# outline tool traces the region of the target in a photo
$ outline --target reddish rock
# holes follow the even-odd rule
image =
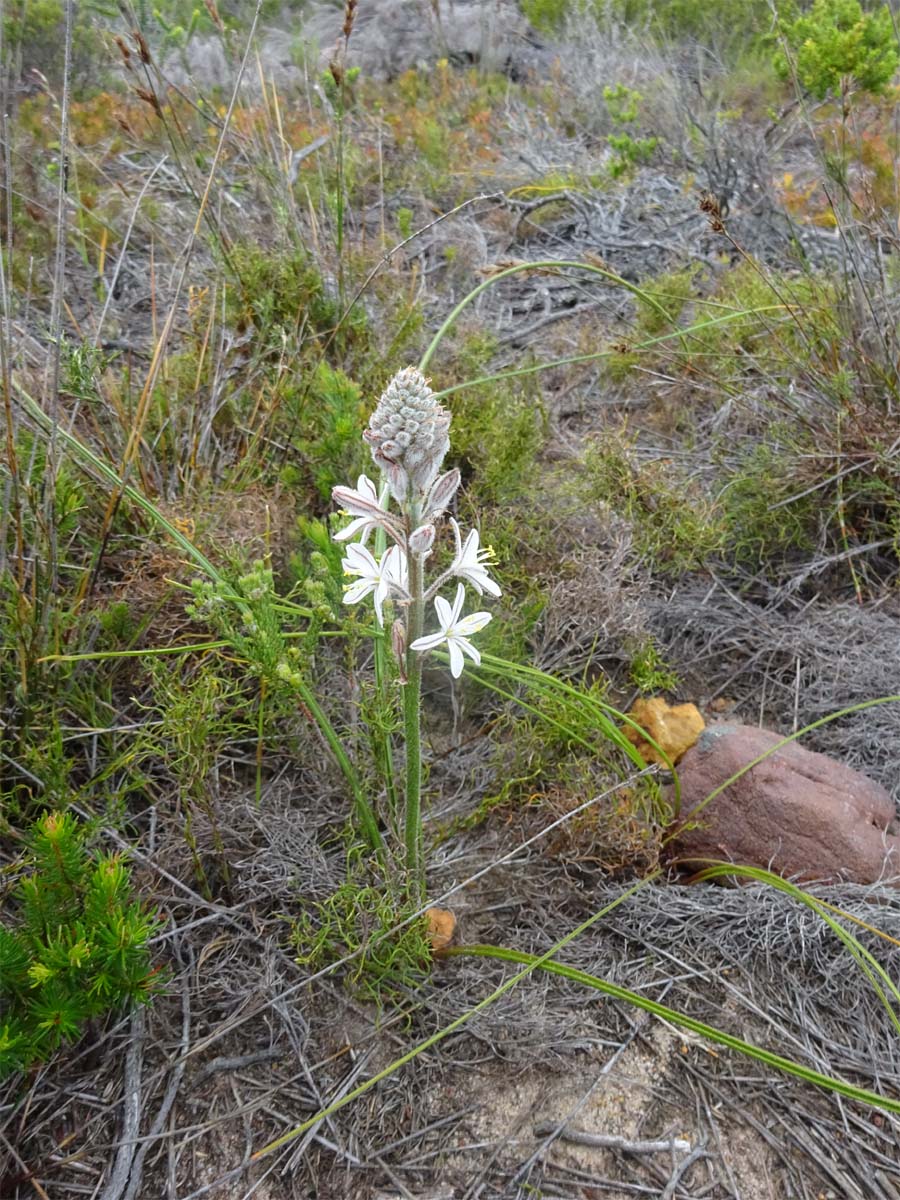
[[[687,865],[709,858],[767,868],[792,879],[868,883],[900,876],[900,842],[895,805],[883,787],[847,766],[792,742],[771,754],[713,799],[696,818],[700,827],[680,832],[671,844],[673,856]],[[677,770],[682,788],[682,821],[715,789],[743,767],[782,741],[781,735],[744,725],[712,724],[701,735],[696,745],[686,753]]]

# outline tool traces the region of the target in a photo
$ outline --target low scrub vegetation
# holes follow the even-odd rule
[[[522,0],[532,59],[514,69],[514,54],[455,45],[455,15],[434,4],[429,55],[379,70],[365,3],[299,5],[289,32],[277,6],[38,3],[3,10],[0,392],[0,1195],[239,1195],[263,1182],[269,1153],[311,1195],[372,1195],[387,1180],[405,1194],[442,1183],[440,1146],[407,1159],[408,1123],[442,1129],[458,1063],[560,1055],[553,1021],[582,1049],[606,1044],[580,1010],[591,989],[661,1018],[709,1056],[696,1078],[718,1080],[726,1053],[793,1077],[790,1085],[821,1118],[836,1092],[874,1139],[896,1136],[895,1044],[900,994],[880,959],[879,910],[847,913],[761,870],[748,876],[802,940],[835,937],[854,1003],[829,1008],[830,1038],[812,1053],[799,994],[768,1024],[730,977],[746,965],[739,950],[686,966],[665,930],[665,901],[604,974],[602,938],[662,889],[681,788],[665,747],[645,762],[629,711],[638,696],[697,701],[707,714],[816,730],[831,717],[804,699],[804,658],[779,644],[752,650],[730,678],[758,609],[769,622],[848,611],[891,620],[900,566],[896,31],[886,6],[835,0],[772,7],[767,1]],[[515,1169],[465,1159],[456,1182],[485,1178],[499,1197],[558,1185],[540,1154]],[[853,751],[853,765],[884,771],[900,751],[881,724],[876,745]],[[694,927],[710,928],[734,901],[704,882]],[[836,693],[837,729],[884,699]],[[648,1164],[645,1189],[679,1187]],[[237,1116],[241,1135],[209,1148]]]

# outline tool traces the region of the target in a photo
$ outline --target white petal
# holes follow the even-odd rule
[[[366,516],[372,518],[388,518],[388,514],[375,501],[353,489],[342,487],[334,487],[332,491],[332,496],[335,502],[345,511],[355,516]]]
[[[378,624],[383,627],[384,623],[382,606],[389,593],[389,585],[384,579],[380,579],[374,589],[374,605]]]
[[[456,639],[452,638],[448,640],[448,646],[450,658],[450,667],[452,678],[457,678],[461,675],[464,665],[464,657]]]
[[[350,585],[345,589],[344,596],[344,602],[350,604],[357,603],[371,592],[375,585],[369,580],[365,579],[361,579]]]
[[[354,536],[359,531],[372,524],[369,518],[363,517],[357,517],[344,529],[333,535],[333,540],[340,542],[348,540]]]
[[[379,565],[381,574],[389,578],[398,579],[402,577],[405,567],[404,557],[398,545],[392,545],[383,554]]]
[[[449,519],[453,527],[456,547],[456,560],[460,561],[462,557],[462,542],[460,532],[460,528],[456,520],[452,516]]]
[[[434,649],[446,640],[443,632],[441,632],[416,638],[411,644],[411,649],[422,651]]]
[[[459,619],[465,600],[465,588],[461,582],[458,586],[452,610],[452,616],[450,624],[455,625]]]
[[[371,578],[377,578],[379,573],[378,565],[369,550],[356,542],[347,546],[347,557],[343,560],[346,570]]]
[[[377,490],[375,484],[364,474],[359,476],[357,484],[357,490],[361,495],[378,506],[379,500]]]
[[[498,598],[502,593],[498,585],[491,579],[483,565],[477,564],[458,572],[461,576],[467,579],[480,595],[485,591]]]
[[[434,603],[436,612],[442,631],[446,632],[453,624],[453,613],[450,605],[445,598],[441,596],[436,596]]]
[[[498,599],[502,594],[500,586],[484,571],[480,580],[482,588],[491,595]]]
[[[456,570],[455,574],[459,577],[464,579],[472,585],[479,595],[483,594],[482,587],[483,581],[481,569],[477,566],[464,566]]]
[[[474,565],[478,563],[479,536],[477,529],[472,529],[467,536],[462,547],[461,557],[464,565]]]
[[[480,665],[481,659],[480,651],[469,641],[464,638],[458,638],[457,641],[461,649],[474,661],[476,665]]]
[[[489,623],[492,618],[492,614],[487,612],[478,612],[465,617],[454,626],[454,636],[467,637],[481,630]]]

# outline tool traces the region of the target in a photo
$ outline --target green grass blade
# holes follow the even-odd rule
[[[670,315],[656,297],[615,273],[583,261],[573,260],[554,260],[550,259],[516,264],[492,275],[474,288],[453,308],[430,342],[419,363],[420,370],[425,373],[439,345],[466,307],[488,288],[506,278],[524,271],[560,271],[564,268],[594,274],[618,285],[635,295],[652,308],[667,322],[671,320]]]
[[[900,990],[881,965],[850,931],[844,928],[828,908],[814,896],[790,881],[768,870],[729,863],[714,863],[699,873],[698,879],[703,880],[732,876],[741,876],[769,886],[784,893],[813,911],[827,924],[842,942],[868,979],[883,1005],[896,1031],[900,1036],[900,1015],[889,998],[888,992],[900,1006]]]
[[[580,970],[549,960],[549,955],[537,956],[523,952],[487,945],[450,947],[446,952],[448,957],[468,955],[492,958],[542,969],[631,1005],[707,1039],[804,1081],[869,1106],[900,1114],[900,1099],[887,1098],[867,1089],[858,1087],[837,1077],[825,1074],[724,1032],[637,993]]]
[[[479,377],[456,384],[434,393],[435,397],[440,399],[460,391],[485,384],[521,377],[556,368],[586,363],[610,357],[620,351],[613,349],[606,349],[601,351],[549,360],[526,366]],[[777,304],[742,310],[733,310],[721,316],[637,342],[628,344],[628,351],[633,352],[646,349],[674,340],[699,333],[741,318],[784,309],[785,305]]]

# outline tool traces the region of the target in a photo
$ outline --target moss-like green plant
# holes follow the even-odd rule
[[[146,1001],[153,993],[155,978],[146,947],[157,922],[154,915],[133,898],[129,870],[118,855],[91,855],[86,847],[84,830],[69,813],[49,812],[39,819],[28,838],[28,861],[23,875],[14,889],[11,910],[0,925],[0,1078],[45,1059],[61,1044],[78,1038],[86,1022],[130,1001]]]
[[[732,469],[721,497],[730,551],[736,561],[747,566],[759,568],[782,559],[792,551],[809,549],[813,542],[821,499],[814,495],[791,501],[792,496],[799,490],[797,486],[797,455],[788,449],[780,437],[789,431],[773,428],[770,434],[772,441],[753,445],[745,452],[736,468]]]
[[[673,692],[677,690],[679,681],[676,673],[663,657],[656,642],[650,635],[635,643],[631,649],[630,677],[635,686],[645,695],[663,692]]]

